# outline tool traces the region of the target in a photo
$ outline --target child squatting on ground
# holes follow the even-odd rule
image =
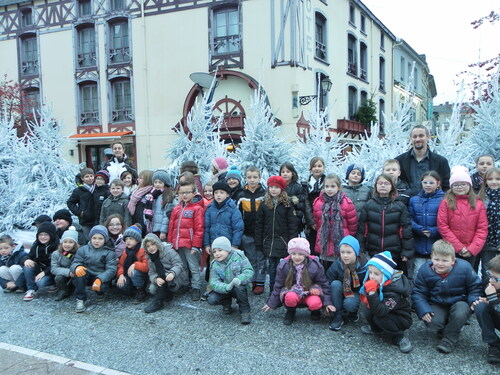
[[[246,325],[251,323],[250,306],[248,299],[248,290],[251,285],[253,274],[253,269],[249,261],[241,250],[233,249],[229,240],[225,237],[218,237],[212,242],[211,247],[214,259],[211,264],[210,277],[210,283],[212,290],[208,296],[207,302],[212,305],[223,305],[223,314],[231,314],[233,310],[231,306],[233,297],[235,298],[239,306],[241,324]]]

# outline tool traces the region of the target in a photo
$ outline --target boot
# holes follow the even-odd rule
[[[55,280],[56,285],[58,289],[58,292],[54,300],[57,301],[61,301],[66,298],[70,296],[70,289],[68,284],[67,283],[65,278],[61,277],[56,277]]]
[[[168,286],[169,285],[165,285],[158,289],[162,289],[162,292],[161,292],[163,296],[162,299],[163,300],[166,302],[170,302],[173,300],[174,296],[174,295]]]
[[[291,325],[293,322],[295,318],[296,308],[291,308],[287,307],[287,311],[284,318],[283,324],[286,325]]]
[[[163,309],[164,305],[162,300],[159,300],[156,296],[153,300],[144,310],[145,313],[152,313],[160,310]]]
[[[147,295],[146,291],[144,287],[140,287],[139,289],[138,287],[133,301],[131,302],[134,304],[139,304],[143,302],[147,297]]]

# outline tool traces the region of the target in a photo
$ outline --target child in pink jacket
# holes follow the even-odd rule
[[[313,204],[313,212],[317,235],[315,251],[320,254],[320,259],[328,266],[337,258],[340,256],[339,245],[340,241],[347,235],[355,235],[357,230],[357,217],[355,207],[353,203],[342,191],[342,186],[340,178],[334,174],[330,174],[325,177],[323,185],[323,190]]]
[[[441,234],[442,238],[452,244],[458,257],[463,258],[472,264],[477,273],[478,263],[475,261],[476,257],[481,251],[485,243],[488,232],[488,224],[485,206],[472,189],[472,182],[467,170],[465,167],[458,166],[452,168],[450,180],[450,190],[447,191],[439,207],[437,221],[439,233]]]

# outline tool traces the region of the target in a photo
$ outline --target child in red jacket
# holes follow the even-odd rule
[[[178,191],[178,195],[180,202],[173,210],[170,219],[168,234],[168,242],[172,243],[174,249],[177,250],[183,262],[185,268],[190,270],[192,292],[191,297],[193,301],[198,301],[201,295],[200,290],[201,285],[200,272],[200,260],[201,248],[203,244],[204,226],[204,210],[203,199],[200,194],[196,194],[196,185],[191,181],[182,181]]]
[[[126,246],[118,261],[117,274],[117,287],[129,294],[135,287],[136,293],[133,303],[138,304],[144,301],[147,297],[146,290],[146,286],[148,274],[148,261],[146,257],[145,250],[141,248],[142,238],[142,227],[139,223],[131,226],[124,231],[123,236]]]
[[[313,204],[313,211],[314,219],[317,230],[317,236],[315,249],[316,253],[320,254],[320,258],[327,267],[336,259],[340,257],[339,242],[346,236],[351,235],[355,235],[357,230],[357,216],[354,204],[342,191],[341,178],[334,174],[329,174],[324,179],[322,192],[315,200]]]
[[[474,268],[477,273],[478,264],[476,264],[475,259],[482,249],[485,243],[488,232],[488,223],[485,206],[473,191],[471,179],[466,168],[461,166],[458,166],[451,169],[450,184],[451,189],[447,191],[439,207],[437,221],[439,233],[441,234],[442,238],[452,244],[458,257],[468,261]]]

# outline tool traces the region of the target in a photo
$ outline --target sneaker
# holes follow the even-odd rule
[[[35,296],[37,291],[29,289],[25,294],[23,298],[24,301],[32,301]]]
[[[295,319],[296,308],[287,308],[287,309],[283,322],[284,325],[291,325]]]
[[[26,293],[26,288],[20,287],[22,288],[16,288],[15,291],[17,293]]]
[[[15,288],[4,288],[3,291],[5,293],[12,293],[16,291],[17,289],[17,287],[13,287]]]
[[[500,364],[500,346],[497,342],[497,344],[491,345],[488,346],[487,358],[487,362],[494,365],[499,364]]]
[[[103,302],[105,299],[105,294],[103,293],[96,293],[96,302]]]
[[[454,349],[454,347],[455,345],[450,341],[446,339],[442,339],[440,344],[436,347],[436,350],[442,353],[447,354],[451,353]]]
[[[200,289],[195,289],[197,288],[193,289],[192,288],[191,295],[191,300],[194,301],[199,301],[201,297]]]
[[[76,299],[76,303],[75,312],[80,313],[84,312],[85,310],[85,302],[84,300]]]
[[[209,293],[207,292],[205,292],[201,295],[200,300],[203,301],[207,301]]]
[[[444,330],[440,329],[436,331],[436,338],[440,340],[444,337],[443,331]]]
[[[377,332],[373,331],[373,330],[371,326],[369,325],[363,325],[361,328],[361,332],[365,334],[374,334]]]
[[[59,291],[54,301],[61,301],[70,296],[69,292],[66,290],[59,290]]]
[[[57,286],[53,285],[51,285],[47,287],[47,292],[50,293],[54,293],[58,291],[59,290]]]
[[[347,314],[348,320],[348,321],[353,323],[357,323],[358,322],[360,317],[359,316],[359,312],[351,312]]]
[[[314,321],[319,321],[321,318],[321,310],[313,310],[315,311],[311,311],[311,320]]]
[[[340,321],[332,321],[329,326],[329,329],[333,331],[340,331],[341,328],[344,323],[342,319],[338,320]]]
[[[406,336],[402,338],[398,343],[399,348],[402,353],[408,353],[412,351],[413,347],[410,340],[409,340]]]
[[[138,288],[136,292],[135,296],[132,302],[134,304],[139,304],[143,302],[147,297],[147,294],[145,288]]]
[[[223,314],[229,315],[232,314],[233,310],[231,306],[232,305],[223,305],[223,311],[222,309]]]
[[[253,289],[253,294],[257,295],[261,295],[264,291],[264,286],[260,285],[256,285]]]
[[[249,313],[241,313],[240,317],[240,321],[242,325],[247,325],[251,323],[251,314]]]

